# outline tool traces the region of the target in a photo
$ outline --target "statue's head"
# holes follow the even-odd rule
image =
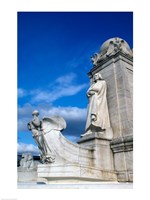
[[[93,78],[94,82],[98,80],[102,80],[102,77],[100,73],[95,73],[97,74],[94,74]]]
[[[34,110],[32,114],[33,117],[34,115],[37,116],[39,115],[39,112],[36,110]]]

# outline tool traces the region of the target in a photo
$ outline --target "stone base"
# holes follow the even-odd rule
[[[55,164],[51,165],[38,165],[38,171],[37,169],[38,174],[38,178],[45,178],[47,181],[47,183],[54,182],[70,182],[93,181],[117,181],[117,176],[113,171],[105,170],[101,170],[97,168],[84,166],[76,164],[72,164],[58,165]]]
[[[121,182],[133,182],[133,135],[128,135],[124,137],[117,138],[111,141],[111,148],[114,154],[114,159],[115,169],[118,177],[118,181]]]
[[[133,171],[119,171],[118,173],[117,171],[117,176],[118,182],[133,182]]]
[[[126,183],[108,182],[87,182],[69,183],[52,183],[51,181],[51,184],[35,183],[28,182],[24,183],[18,183],[18,189],[133,189],[133,184],[131,183]]]
[[[27,170],[23,170],[25,171],[22,170],[20,171],[18,171],[18,182],[22,182],[33,181],[37,181],[37,170],[29,170],[31,171]]]
[[[78,144],[82,144],[82,145],[86,143],[88,144],[87,142],[92,140],[94,139],[98,139],[107,140],[111,141],[113,137],[113,132],[111,128],[108,129],[102,132],[94,132],[90,134],[83,134],[83,138],[82,136],[79,141],[77,141]]]
[[[111,128],[107,130],[102,134],[103,133],[94,133],[87,135],[86,135],[79,140],[78,143],[79,144],[84,147],[93,148],[93,152],[95,160],[94,158],[93,160],[93,166],[102,170],[114,171],[114,169],[113,156],[112,151],[110,147],[110,143],[112,136],[112,132]]]
[[[77,143],[82,146],[85,147],[95,148],[95,147],[101,143],[100,141],[107,142],[110,147],[110,140],[103,138],[101,134],[99,133],[93,133],[88,135],[87,135],[81,138]]]

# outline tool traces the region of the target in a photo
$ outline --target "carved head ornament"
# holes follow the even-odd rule
[[[124,40],[120,38],[117,37],[109,39],[103,43],[100,49],[99,53],[95,53],[91,58],[92,61],[94,66],[97,66],[98,63],[103,60],[108,58],[109,57],[113,56],[119,52],[121,52],[126,55],[130,57],[131,58],[133,57],[133,53],[128,44],[125,40]]]

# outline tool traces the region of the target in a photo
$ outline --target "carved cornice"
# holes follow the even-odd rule
[[[127,63],[131,66],[131,69],[129,70],[134,70],[132,69],[133,63],[133,59],[129,57],[121,52],[119,52],[114,55],[101,61],[96,65],[98,66],[93,66],[89,73],[88,74],[89,78],[92,77],[95,72],[103,69],[107,67],[108,66],[109,66],[113,63],[117,62],[117,61],[121,60]]]

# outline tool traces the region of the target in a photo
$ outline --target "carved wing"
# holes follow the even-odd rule
[[[98,60],[98,53],[95,53],[91,58],[93,64],[96,65]]]
[[[56,130],[61,131],[65,129],[66,127],[66,122],[62,117],[56,116],[52,116],[54,117],[44,117],[42,121],[42,128],[45,133],[50,132],[52,130]]]

